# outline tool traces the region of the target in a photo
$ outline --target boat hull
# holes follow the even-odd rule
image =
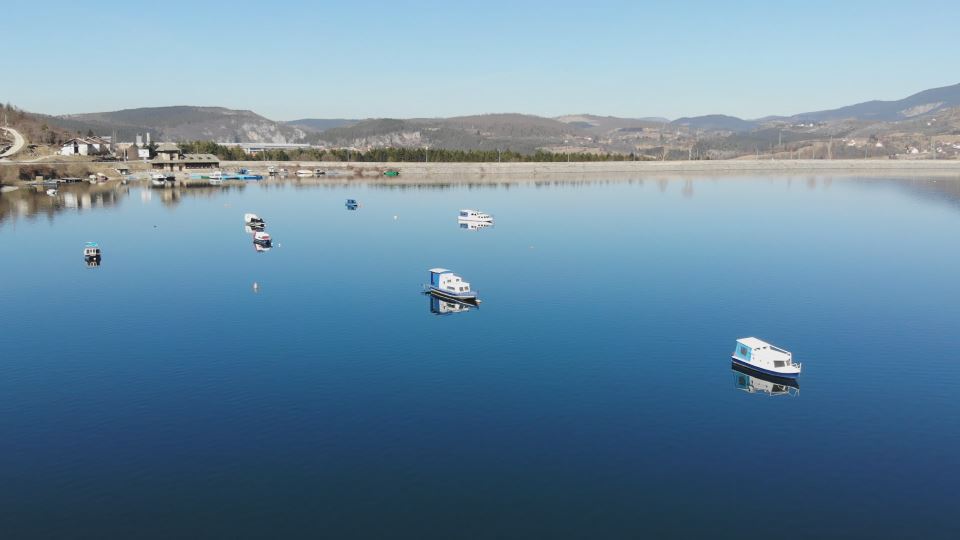
[[[477,293],[474,291],[463,293],[457,293],[443,290],[433,286],[428,286],[428,292],[440,298],[451,299],[458,302],[471,303],[477,303]]]
[[[777,375],[771,375],[740,363],[733,362],[731,365],[731,369],[736,372],[757,378],[771,383],[783,385],[791,388],[795,388],[799,389],[799,384],[796,377],[790,378]]]
[[[765,375],[787,379],[795,379],[801,374],[798,372],[781,372],[762,368],[751,363],[743,361],[735,356],[730,356],[734,364],[738,365]]]

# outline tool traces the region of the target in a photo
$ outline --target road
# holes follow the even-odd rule
[[[4,153],[0,154],[0,158],[3,158],[14,155],[20,151],[25,146],[26,142],[25,138],[17,131],[11,128],[2,127],[1,129],[5,130],[14,137],[14,144]]]

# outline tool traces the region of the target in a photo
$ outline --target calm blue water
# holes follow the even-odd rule
[[[955,179],[732,178],[617,182],[426,186],[265,184],[220,191],[119,188],[106,194],[64,189],[56,200],[20,193],[0,195],[0,238],[4,247],[0,379],[0,536],[7,538],[151,537],[510,538],[766,537],[955,538],[960,441],[958,326],[960,322],[960,194]],[[730,369],[734,339],[754,335],[791,350],[804,367],[797,392],[776,396]],[[482,308],[438,317],[419,289],[434,265],[455,269],[481,293]],[[263,215],[277,246],[257,254],[241,224],[248,210]],[[466,206],[495,214],[496,227],[473,232],[458,228],[455,211]],[[86,240],[98,240],[105,254],[100,268],[87,268],[80,255]],[[345,210],[346,198],[359,198],[360,210]]]

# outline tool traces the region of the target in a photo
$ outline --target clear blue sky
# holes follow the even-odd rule
[[[236,2],[212,5],[202,1],[117,2],[112,0],[5,2],[0,17],[4,45],[0,60],[0,99],[32,111],[57,114],[164,105],[215,105],[252,110],[279,121],[307,117],[425,117],[497,112],[519,112],[551,116],[574,113],[678,117],[722,112],[747,118],[829,108],[872,99],[897,99],[924,89],[960,82],[957,38],[960,3],[953,1],[639,1],[436,1]]]

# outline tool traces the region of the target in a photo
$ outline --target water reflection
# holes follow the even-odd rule
[[[436,315],[447,315],[469,311],[476,306],[459,302],[443,299],[440,298],[431,294],[427,294],[430,300],[430,312]]]
[[[734,383],[736,388],[745,392],[753,394],[766,394],[772,396],[788,395],[795,396],[799,394],[799,384],[796,380],[766,375],[739,365],[735,363],[731,363],[731,369],[734,376]]]
[[[458,224],[460,229],[471,230],[478,230],[493,227],[493,222],[487,222],[458,219]]]

